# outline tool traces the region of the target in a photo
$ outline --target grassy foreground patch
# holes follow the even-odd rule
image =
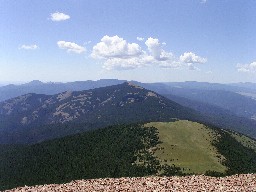
[[[161,164],[175,165],[182,168],[184,173],[196,173],[200,174],[210,170],[225,173],[226,167],[221,164],[223,157],[218,153],[216,149],[212,144],[213,139],[217,137],[217,134],[212,130],[201,124],[194,122],[183,120],[173,122],[156,122],[148,123],[143,126],[148,127],[154,127],[158,129],[159,133],[159,139],[162,143],[157,145],[155,152],[155,156],[160,159]]]

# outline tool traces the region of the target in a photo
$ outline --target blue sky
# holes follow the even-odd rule
[[[46,82],[53,81],[61,82],[117,78],[118,79],[136,80],[144,82],[181,81],[201,81],[227,83],[234,82],[256,82],[256,0],[143,0],[139,1],[131,0],[46,0],[42,1],[26,0],[0,0],[0,82],[26,82],[36,79]]]

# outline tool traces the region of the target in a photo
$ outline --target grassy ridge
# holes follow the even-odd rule
[[[155,152],[155,156],[159,159],[161,163],[165,163],[169,165],[175,164],[177,166],[183,168],[183,172],[188,173],[196,173],[200,174],[204,173],[209,170],[225,173],[226,167],[221,164],[220,159],[221,155],[218,153],[216,148],[212,145],[212,141],[217,137],[213,130],[208,128],[201,124],[189,121],[182,120],[174,122],[154,122],[146,124],[145,126],[154,127],[158,128],[159,134],[159,139],[162,143],[158,145],[158,148]]]

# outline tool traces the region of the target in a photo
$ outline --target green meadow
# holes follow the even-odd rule
[[[175,122],[153,122],[145,124],[145,127],[150,127],[152,126],[158,129],[159,133],[159,139],[162,143],[158,145],[156,149],[154,149],[154,155],[160,160],[161,164],[166,164],[170,165],[174,164],[176,166],[181,167],[184,173],[194,173],[199,174],[204,173],[209,170],[214,171],[221,172],[225,173],[226,167],[221,164],[223,157],[217,152],[216,148],[212,145],[212,141],[217,137],[216,133],[211,129],[207,128],[205,125],[185,120],[180,120]]]

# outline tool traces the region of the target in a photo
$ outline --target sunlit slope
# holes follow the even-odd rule
[[[183,172],[190,173],[204,173],[209,170],[220,172],[225,172],[226,167],[221,164],[223,157],[218,153],[216,149],[212,144],[213,139],[217,137],[217,134],[212,130],[201,124],[194,122],[183,120],[173,122],[154,122],[146,124],[145,126],[152,126],[157,128],[159,132],[159,139],[162,143],[158,145],[155,154],[161,161],[162,164],[167,164],[171,165],[174,164],[179,167],[183,168]]]

